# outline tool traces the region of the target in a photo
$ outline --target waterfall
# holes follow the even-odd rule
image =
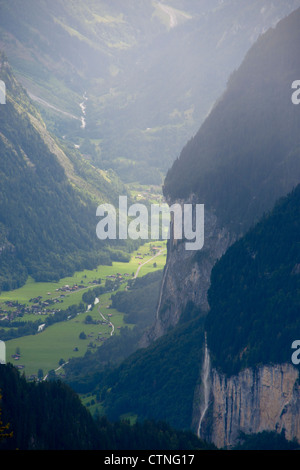
[[[86,118],[85,120],[86,112],[86,102],[88,99],[86,93],[86,91],[83,96],[84,100],[81,104],[80,102],[80,107],[82,111],[82,115],[81,120],[82,123],[81,128],[84,129],[85,129],[86,125]]]
[[[201,407],[201,414],[199,422],[197,435],[200,439],[201,429],[202,423],[206,413],[209,406],[210,386],[210,357],[207,345],[207,336],[205,332],[205,350],[203,366],[202,373],[202,384],[204,392],[204,401],[202,406]]]
[[[158,319],[160,309],[161,305],[162,297],[164,289],[164,286],[167,274],[168,268],[168,264],[166,264],[165,269],[163,275],[163,277],[160,290],[159,299],[156,311],[156,319]]]

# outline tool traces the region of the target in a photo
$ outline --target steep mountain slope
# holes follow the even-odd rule
[[[220,99],[196,136],[186,146],[168,174],[165,183],[165,194],[171,198],[188,198],[192,192],[210,209],[214,209],[220,220],[235,229],[243,231],[268,208],[281,193],[298,182],[299,174],[293,174],[293,169],[297,170],[299,139],[299,113],[297,107],[291,105],[292,83],[299,75],[299,61],[295,60],[299,32],[298,27],[300,14],[300,9],[285,21],[281,22],[275,30],[269,30],[250,50],[241,66],[230,78],[226,92]],[[275,178],[280,179],[278,188],[274,184]]]
[[[28,273],[38,280],[57,279],[84,266],[94,266],[98,262],[110,262],[96,238],[95,229],[95,216],[97,204],[104,200],[113,200],[119,188],[95,170],[94,181],[87,182],[88,163],[84,163],[84,169],[80,170],[80,160],[73,152],[71,160],[48,132],[40,116],[30,101],[26,93],[16,81],[4,56],[0,55],[0,75],[6,86],[7,93],[6,104],[1,106],[0,119],[0,132],[1,176],[0,180],[1,276],[0,285],[2,289],[16,288],[25,282]],[[88,171],[93,172],[91,164]],[[99,188],[93,186],[94,182]]]
[[[157,337],[177,322],[186,303],[191,300],[205,312],[208,308],[207,293],[210,282],[210,272],[215,262],[226,250],[231,243],[257,221],[265,211],[270,209],[278,198],[287,193],[300,182],[300,139],[299,135],[300,121],[299,108],[292,104],[292,83],[300,74],[300,64],[297,53],[299,39],[300,9],[292,14],[262,36],[248,53],[241,67],[230,78],[227,90],[215,106],[196,136],[188,143],[168,173],[165,181],[164,192],[169,201],[189,202],[205,204],[205,237],[204,248],[198,253],[186,251],[183,243],[170,240],[161,306],[153,336]]]
[[[230,375],[235,374],[245,367],[252,367],[260,363],[272,363],[291,362],[291,346],[294,340],[298,338],[300,329],[300,317],[299,313],[300,299],[300,269],[300,184],[292,193],[277,204],[271,213],[267,215],[250,231],[230,248],[213,269],[211,279],[212,284],[208,294],[210,310],[206,319],[206,327],[208,339],[208,346],[211,352],[212,363],[224,372]],[[219,327],[221,321],[223,326],[221,331]]]
[[[299,0],[277,1],[272,0],[241,2],[237,0],[214,1],[173,0],[169,2],[146,0],[141,4],[138,0],[112,2],[91,0],[74,2],[29,0],[25,3],[20,0],[0,1],[0,45],[5,51],[19,78],[41,107],[44,118],[57,135],[79,145],[89,141],[89,152],[85,152],[101,168],[114,168],[124,180],[161,184],[161,178],[189,138],[194,135],[215,101],[224,89],[228,76],[240,63],[247,50],[260,34],[299,5]],[[80,105],[83,101],[86,105],[85,128],[81,128],[81,114]],[[81,97],[87,91],[87,102]]]
[[[282,432],[290,440],[296,439],[300,443],[300,406],[299,367],[292,359],[293,350],[292,343],[299,338],[300,324],[300,289],[299,265],[300,255],[300,184],[294,191],[276,204],[275,208],[241,239],[231,246],[213,269],[211,279],[211,287],[208,294],[210,309],[205,324],[211,366],[210,375],[207,386],[210,391],[209,405],[201,427],[201,434],[219,446],[232,445],[237,441],[240,432],[249,433],[260,432],[264,430]]]
[[[292,356],[294,351],[292,345],[299,336],[299,222],[300,212],[299,207],[300,185],[293,192],[277,204],[272,212],[264,217],[256,226],[230,248],[213,269],[209,299],[211,307],[206,320],[207,339],[212,366],[206,385],[209,392],[209,404],[198,435],[204,436],[218,446],[233,446],[238,440],[240,433],[256,433],[275,430],[290,440],[300,441],[300,404],[299,367]],[[194,426],[199,422],[199,407],[194,412]]]

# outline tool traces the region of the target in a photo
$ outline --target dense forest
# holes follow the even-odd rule
[[[164,194],[172,199],[188,198],[192,194],[196,194],[198,201],[214,212],[222,223],[238,234],[243,233],[267,211],[272,208],[278,198],[288,193],[300,181],[300,117],[299,108],[291,103],[292,83],[299,74],[299,56],[297,48],[300,41],[300,9],[299,9],[262,35],[249,51],[240,67],[231,74],[226,90],[217,102],[195,137],[188,142],[166,176],[164,187]]]
[[[273,210],[269,213],[251,230],[231,247],[215,266],[212,272],[210,289],[208,293],[210,308],[206,321],[208,343],[214,366],[229,374],[235,374],[242,368],[255,366],[261,364],[291,362],[291,347],[293,340],[298,339],[300,328],[299,308],[300,304],[300,184],[292,193],[278,202]]]
[[[264,431],[259,433],[255,434],[246,435],[242,433],[241,434],[239,442],[233,449],[238,451],[242,450],[247,451],[251,450],[262,451],[266,450],[269,451],[274,451],[299,450],[299,444],[295,441],[287,441],[283,432],[280,434],[273,432]]]
[[[142,329],[152,325],[155,317],[155,311],[158,299],[162,277],[162,271],[155,271],[132,281],[129,291],[120,291],[112,296],[112,308],[115,308],[119,311],[125,313],[125,317],[124,319],[125,323],[138,325],[140,329]]]
[[[110,422],[104,417],[94,420],[87,409],[83,406],[78,396],[66,385],[58,381],[34,382],[27,382],[12,365],[0,365],[0,387],[2,398],[0,403],[0,449],[5,450],[128,450],[150,450],[154,449],[161,450],[203,450],[214,449],[214,446],[200,440],[190,432],[176,431],[163,422],[145,421],[131,425],[126,421]],[[1,434],[12,434],[11,436],[2,439]],[[2,424],[8,427],[1,433]]]
[[[85,392],[92,391],[100,396],[100,402],[108,418],[114,421],[127,412],[138,415],[141,420],[145,419],[164,420],[177,429],[190,429],[195,387],[198,382],[202,363],[204,336],[204,319],[196,315],[193,319],[181,324],[164,337],[159,339],[147,348],[137,350],[119,365],[108,367],[102,370],[98,367],[88,369],[85,374],[81,373],[72,375],[69,384],[76,392]]]

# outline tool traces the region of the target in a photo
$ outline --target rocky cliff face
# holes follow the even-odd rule
[[[241,431],[246,434],[257,433],[267,431],[285,432],[285,437],[289,440],[295,439],[300,443],[300,393],[299,370],[290,364],[283,364],[279,365],[265,365],[255,369],[245,369],[236,376],[228,377],[212,369],[209,380],[210,394],[210,405],[202,424],[199,434],[212,442],[219,448],[230,447],[237,443]],[[194,426],[199,431],[198,422],[202,407],[203,397],[198,394],[197,400],[200,401],[200,406],[195,406],[194,417]]]
[[[155,324],[143,339],[142,345],[146,346],[154,340],[166,333],[169,329],[177,324],[184,309],[188,302],[192,301],[205,315],[208,310],[207,292],[210,285],[210,277],[211,271],[216,261],[220,258],[235,239],[235,236],[219,224],[217,217],[211,212],[205,209],[204,232],[204,245],[202,249],[197,251],[190,251],[186,249],[184,240],[175,240],[172,235],[168,245],[168,254],[157,308]],[[195,196],[191,195],[188,200],[174,202],[181,204],[201,204],[197,202]]]

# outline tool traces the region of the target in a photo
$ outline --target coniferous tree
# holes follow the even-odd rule
[[[13,431],[10,431],[10,423],[8,423],[4,424],[2,420],[2,411],[0,406],[0,442],[13,436]],[[1,403],[2,397],[1,390],[0,391],[0,405]]]

